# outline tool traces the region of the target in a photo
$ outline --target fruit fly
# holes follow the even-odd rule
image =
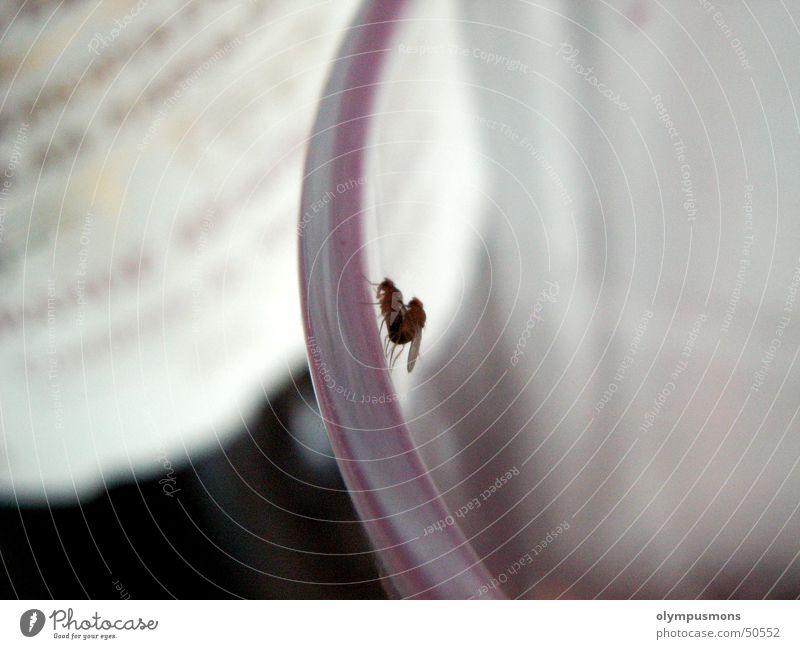
[[[415,297],[405,304],[401,293],[392,280],[385,278],[381,283],[372,286],[377,286],[376,294],[382,317],[381,332],[385,324],[387,331],[387,336],[384,351],[389,354],[390,369],[396,360],[393,356],[396,349],[410,343],[407,365],[407,371],[411,372],[415,366],[419,353],[421,342],[421,333],[426,321],[426,314],[421,301]],[[388,349],[390,342],[392,346],[390,352]]]

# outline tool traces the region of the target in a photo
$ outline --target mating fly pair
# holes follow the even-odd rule
[[[382,318],[381,332],[384,324],[387,328],[387,337],[383,352],[389,356],[389,365],[391,370],[403,346],[410,342],[411,346],[408,355],[407,368],[408,372],[412,371],[418,358],[421,342],[421,333],[426,321],[426,314],[421,301],[415,297],[405,304],[401,293],[392,280],[385,278],[381,283],[372,285],[377,287],[376,295]],[[395,350],[400,349],[395,357]],[[388,349],[391,342],[391,350]]]

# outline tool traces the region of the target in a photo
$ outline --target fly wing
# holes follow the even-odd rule
[[[421,342],[421,334],[422,328],[415,326],[415,331],[409,351],[407,365],[407,371],[411,372],[415,366],[419,353]]]
[[[393,290],[391,297],[391,306],[385,304],[383,308],[388,307],[383,316],[388,319],[387,323],[390,328],[393,326],[399,329],[403,319],[407,311],[406,307],[402,300],[402,293],[398,290]]]

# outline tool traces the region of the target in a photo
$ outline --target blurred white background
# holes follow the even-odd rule
[[[564,522],[570,527],[503,587],[514,597],[798,597],[800,446],[796,416],[800,239],[798,220],[800,9],[786,2],[506,2],[410,3],[408,19],[391,50],[375,124],[368,193],[374,211],[367,237],[374,282],[389,274],[429,309],[423,357],[413,377],[395,376],[422,455],[448,506],[455,512],[508,470],[520,471],[483,509],[458,521],[493,574],[500,576]],[[3,95],[0,104],[0,435],[0,495],[9,507],[74,504],[120,485],[156,480],[224,450],[274,396],[306,375],[297,281],[297,230],[303,159],[325,78],[356,9],[356,2],[237,1],[173,3],[74,0],[64,5],[10,1],[0,8]],[[299,437],[320,447],[308,462],[333,467],[317,416],[299,424]]]

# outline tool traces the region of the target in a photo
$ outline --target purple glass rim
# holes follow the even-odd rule
[[[505,598],[500,589],[484,587],[494,579],[456,523],[437,533],[425,535],[424,528],[452,517],[424,465],[396,402],[355,406],[345,395],[352,393],[394,394],[373,307],[366,305],[374,299],[366,280],[363,220],[366,213],[363,190],[372,111],[380,88],[382,71],[403,13],[408,7],[408,0],[366,1],[354,17],[334,62],[309,141],[302,191],[299,232],[301,300],[310,370],[318,402],[343,477],[375,551],[381,574],[392,594],[402,597],[445,598]]]

